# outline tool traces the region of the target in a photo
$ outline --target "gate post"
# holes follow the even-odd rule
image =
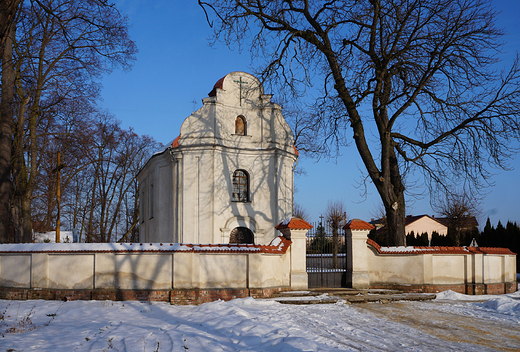
[[[347,258],[347,286],[356,289],[368,289],[370,286],[370,282],[368,265],[367,246],[367,236],[370,230],[374,229],[374,226],[364,221],[357,219],[353,219],[344,226],[347,242],[347,250],[346,254]]]
[[[306,233],[314,226],[299,218],[293,218],[289,217],[279,224],[275,228],[281,232],[284,237],[292,242],[292,243],[287,252],[290,256],[290,284],[292,290],[304,290],[308,289],[308,277],[306,269],[306,250],[307,242]]]

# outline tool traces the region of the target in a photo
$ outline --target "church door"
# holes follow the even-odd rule
[[[229,243],[246,244],[254,244],[254,236],[253,232],[249,229],[245,227],[236,227],[231,231],[230,235],[230,239]]]

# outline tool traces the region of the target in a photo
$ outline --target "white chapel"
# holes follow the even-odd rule
[[[232,72],[217,81],[200,109],[185,119],[181,127],[179,136],[162,151],[153,155],[138,175],[140,198],[140,222],[139,229],[141,242],[208,243],[243,243],[268,244],[276,235],[275,226],[293,213],[293,168],[298,156],[292,132],[282,115],[280,106],[271,101],[271,94],[264,94],[263,87],[257,78],[245,72]]]

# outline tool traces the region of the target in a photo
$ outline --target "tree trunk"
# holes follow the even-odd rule
[[[381,165],[378,167],[366,140],[363,123],[355,103],[348,90],[341,70],[336,58],[330,54],[332,51],[329,46],[329,55],[326,54],[335,83],[334,87],[342,101],[348,113],[349,119],[354,135],[355,145],[366,168],[369,176],[376,187],[382,199],[388,217],[387,229],[394,245],[401,246],[406,245],[405,224],[405,209],[404,192],[405,188],[403,184],[395,151],[388,126],[389,122],[386,109],[380,108],[377,102],[374,107],[374,118],[378,127],[381,144]],[[378,82],[377,89],[379,94],[375,101],[388,99],[388,90],[391,83],[386,80],[386,87],[383,83],[384,76]]]
[[[10,176],[11,172],[12,131],[12,125],[14,117],[14,113],[13,108],[15,73],[12,60],[12,30],[10,29],[5,39],[5,45],[0,47],[2,51],[2,66],[0,116],[0,243],[5,243],[9,241],[10,237],[10,200],[12,185]],[[0,20],[5,20],[3,14],[0,14]]]
[[[14,234],[14,242],[19,243],[32,243],[32,220],[31,203],[26,195],[17,195],[15,194],[12,199],[12,214]]]
[[[391,142],[389,139],[386,144],[387,148],[383,147],[382,159],[387,161],[382,163],[382,171],[379,177],[372,179],[382,199],[386,214],[387,222],[386,226],[389,245],[402,246],[406,246],[405,219],[406,213],[404,192],[405,190],[399,170],[398,163],[394,150],[391,146]]]
[[[14,242],[19,243],[24,243],[24,209],[23,205],[24,193],[26,188],[27,178],[25,163],[24,145],[25,119],[26,109],[29,99],[24,98],[23,88],[20,75],[18,73],[15,78],[15,85],[17,94],[21,99],[19,106],[16,124],[13,124],[13,137],[11,166],[12,170],[12,178],[13,186],[11,208],[14,233]],[[19,72],[18,67],[16,72]]]
[[[14,18],[19,5],[22,0],[2,0],[0,3],[0,50],[7,41],[10,36],[11,32],[12,23],[14,22]]]
[[[405,221],[405,209],[404,196],[403,192],[398,196],[399,200],[395,202],[389,206],[385,206],[387,221],[387,234],[390,242],[389,245],[402,246],[406,246]]]
[[[22,200],[22,228],[21,239],[22,243],[32,243],[32,222],[31,201],[31,197],[25,197]]]
[[[21,225],[22,213],[21,198],[14,195],[12,196],[11,203],[12,228],[13,234],[13,242],[18,243],[22,243],[22,236],[23,230]]]
[[[13,204],[13,223],[15,231],[15,242],[28,243],[32,243],[32,215],[31,206],[36,177],[38,172],[36,159],[38,151],[37,142],[36,125],[38,114],[39,98],[41,89],[36,94],[32,105],[31,114],[29,120],[29,141],[24,140],[24,122],[26,101],[22,99],[20,106],[17,126],[14,141],[14,152],[12,158],[12,165],[14,185]],[[29,144],[29,152],[26,159],[26,151],[24,147],[25,142]],[[20,90],[19,94],[23,93]],[[27,165],[28,161],[29,167]]]

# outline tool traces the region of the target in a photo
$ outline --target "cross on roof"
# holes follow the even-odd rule
[[[240,100],[240,105],[241,107],[242,99],[242,84],[248,84],[248,82],[242,81],[242,78],[241,75],[239,80],[234,80],[234,82],[239,83]]]

